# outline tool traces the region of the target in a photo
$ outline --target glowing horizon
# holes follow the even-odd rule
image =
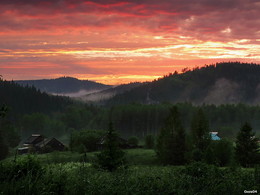
[[[147,0],[140,1],[134,0],[78,0],[74,1],[68,0],[55,1],[51,0],[40,0],[36,2],[29,0],[1,0],[0,5],[0,23],[1,27],[0,38],[0,73],[6,80],[23,80],[56,78],[62,76],[68,76],[96,81],[106,84],[116,84],[140,81],[151,81],[176,70],[180,72],[183,68],[191,68],[224,61],[235,61],[260,63],[260,16],[259,12],[260,2],[248,0],[211,1],[199,0],[195,2],[191,0],[166,0],[162,2]]]

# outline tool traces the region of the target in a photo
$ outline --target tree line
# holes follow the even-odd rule
[[[212,105],[204,105],[198,106],[187,103],[181,103],[175,104],[163,103],[154,105],[131,104],[114,106],[113,109],[113,114],[111,117],[115,127],[124,138],[128,138],[132,136],[136,136],[143,139],[148,135],[154,135],[158,134],[164,123],[165,119],[170,114],[170,109],[173,105],[177,106],[179,113],[179,117],[186,132],[190,132],[193,115],[200,109],[202,110],[210,125],[210,131],[218,131],[220,136],[224,138],[228,138],[234,140],[238,131],[243,123],[248,121],[256,132],[256,136],[259,136],[260,123],[260,106],[251,106],[243,104],[223,105],[218,106]],[[21,117],[15,117],[9,108],[6,117],[2,119],[2,123],[1,128],[3,132],[8,133],[10,138],[16,137],[17,135],[24,139],[34,133],[39,133],[49,137],[52,136],[58,137],[66,135],[82,130],[102,130],[106,129],[109,122],[109,113],[110,107],[105,107],[83,104],[72,104],[65,107],[61,113],[60,111],[45,113],[41,112],[37,112],[19,115]]]
[[[200,161],[221,166],[225,166],[231,163],[236,163],[245,167],[249,167],[259,163],[260,161],[260,147],[258,142],[259,140],[253,132],[250,124],[246,122],[242,125],[236,137],[235,143],[235,147],[229,139],[223,139],[219,141],[215,141],[211,139],[209,124],[202,110],[200,108],[194,115],[191,122],[191,130],[189,134],[186,133],[183,127],[180,119],[180,115],[176,106],[171,108],[170,113],[165,123],[158,136],[156,149],[157,155],[161,162],[165,164],[182,165],[194,161]]]
[[[207,119],[202,110],[200,109],[194,115],[191,124],[191,131],[188,135],[182,125],[182,124],[177,106],[172,106],[170,112],[164,124],[164,128],[161,128],[156,140],[155,150],[159,161],[165,165],[184,165],[196,162],[202,162],[219,166],[225,166],[233,164],[239,165],[245,167],[252,167],[260,163],[260,153],[259,139],[255,137],[255,134],[252,130],[252,128],[249,123],[245,122],[241,127],[236,137],[235,145],[234,147],[232,142],[226,139],[216,140],[212,140]],[[102,168],[111,171],[115,170],[126,165],[125,153],[120,149],[119,142],[119,136],[113,127],[113,123],[111,121],[109,124],[108,130],[104,137],[103,150],[97,154],[97,163]],[[147,136],[146,143],[146,147],[151,141],[150,136]]]
[[[18,118],[22,115],[32,113],[39,112],[43,113],[48,114],[52,112],[61,111],[68,105],[72,104],[72,100],[65,97],[48,95],[48,94],[40,91],[33,86],[25,86],[23,87],[13,81],[5,81],[0,76],[0,103],[8,105],[9,113],[12,117],[12,121]]]
[[[165,118],[170,114],[170,108],[174,105],[176,105],[179,111],[183,127],[189,132],[193,116],[200,108],[207,117],[211,131],[217,131],[223,137],[234,139],[242,123],[247,122],[248,120],[259,136],[260,122],[260,106],[251,106],[243,104],[235,104],[215,106],[216,105],[204,105],[198,106],[187,103],[181,103],[175,104],[163,103],[161,104],[152,105],[132,104],[114,106],[112,120],[115,127],[123,137],[137,136],[143,138],[149,134],[158,134],[160,128],[163,126]],[[94,130],[103,130],[106,128],[109,121],[109,113],[110,107],[105,107],[83,104],[75,104],[66,107],[62,112],[55,112],[47,114],[38,112],[23,115],[14,122],[13,123],[16,128],[22,135],[27,136],[33,133],[42,133],[42,134],[59,136],[71,133],[73,131],[78,131],[83,129]],[[8,113],[6,119],[10,119],[11,113]]]

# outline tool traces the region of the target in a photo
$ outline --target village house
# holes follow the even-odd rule
[[[45,153],[55,151],[61,151],[65,150],[65,145],[55,138],[46,138],[43,136],[39,134],[33,134],[24,142],[23,147],[18,148],[18,154],[23,154],[36,152],[39,153]]]
[[[218,132],[210,132],[210,134],[211,140],[216,141],[218,141],[222,139],[218,136]]]

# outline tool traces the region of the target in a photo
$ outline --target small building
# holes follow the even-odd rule
[[[40,142],[35,145],[35,148],[37,152],[44,153],[55,151],[64,151],[65,149],[65,145],[55,138],[47,138]]]
[[[26,154],[30,152],[30,148],[28,147],[22,147],[17,149],[18,154]]]
[[[20,154],[24,154],[33,152],[44,153],[55,151],[64,151],[65,149],[65,145],[55,138],[46,138],[43,136],[39,134],[33,134],[27,139],[26,139],[23,145],[24,146],[17,149],[19,155]]]
[[[39,134],[33,134],[28,138],[27,139],[24,143],[24,145],[32,145],[32,146],[44,140],[44,136],[43,136]]]
[[[218,141],[222,139],[218,136],[218,132],[210,132],[211,140],[216,141]]]

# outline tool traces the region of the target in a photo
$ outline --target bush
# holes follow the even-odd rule
[[[91,165],[80,163],[53,164],[45,166],[44,171],[37,177],[33,177],[29,174],[19,179],[7,180],[7,177],[2,177],[0,184],[0,194],[185,194],[216,195],[220,194],[224,195],[243,194],[245,189],[249,189],[260,190],[258,179],[258,171],[254,173],[254,169],[239,169],[233,170],[225,168],[218,168],[212,165],[208,165],[200,162],[197,162],[185,167],[181,166],[132,166],[127,169],[119,169],[114,172],[101,171],[94,169]],[[0,170],[7,170],[0,166]]]
[[[216,142],[214,149],[214,153],[216,158],[216,161],[219,166],[224,166],[228,165],[231,161],[233,156],[233,147],[232,142],[231,142],[227,140],[223,139],[221,140]]]
[[[84,130],[76,132],[76,131],[72,133],[71,137],[70,146],[72,150],[72,151],[76,151],[80,153],[83,153],[87,151],[89,152],[94,151],[98,149],[97,144],[101,139],[104,135],[104,133],[103,131],[87,130]]]
[[[256,166],[255,169],[255,174],[254,172],[255,178],[255,183],[260,185],[260,164]]]
[[[46,172],[43,178],[42,183],[43,181],[43,185],[42,187],[44,191],[48,192],[48,194],[64,194],[67,186],[69,186],[68,174],[68,170],[66,169],[66,165],[60,164],[54,165],[56,166],[51,165],[47,167]]]
[[[2,165],[2,170],[0,180],[5,180],[7,177],[7,180],[16,180],[20,179],[29,175],[32,177],[35,177],[43,173],[43,169],[40,163],[34,156],[28,155],[29,156],[24,156],[17,159],[16,160],[15,162],[10,162],[3,164]]]
[[[208,164],[212,164],[220,166],[226,166],[230,164],[232,160],[233,154],[233,147],[232,142],[229,141],[225,139],[221,139],[223,140],[216,141],[212,141],[209,146],[207,150],[205,155],[205,159]]]
[[[138,137],[134,136],[130,137],[128,140],[128,144],[134,147],[137,147],[139,142],[139,141]]]

